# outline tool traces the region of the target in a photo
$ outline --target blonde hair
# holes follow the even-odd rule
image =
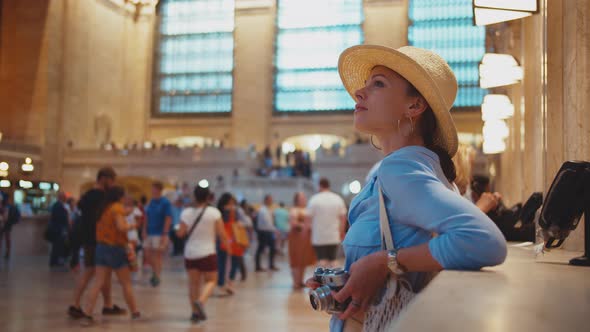
[[[469,145],[463,144],[459,144],[457,152],[452,160],[455,165],[456,171],[456,176],[455,183],[459,189],[460,193],[463,195],[466,191],[471,181],[472,175],[472,164],[475,150]]]

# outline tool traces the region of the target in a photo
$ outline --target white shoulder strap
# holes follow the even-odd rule
[[[381,185],[379,183],[378,185],[380,210],[379,210],[381,237],[382,241],[385,240],[385,250],[395,250],[395,248],[392,236],[392,230],[391,230],[386,211]]]

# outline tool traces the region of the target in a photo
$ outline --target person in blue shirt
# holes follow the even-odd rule
[[[172,226],[169,235],[173,245],[173,249],[172,254],[174,256],[178,256],[183,254],[184,250],[185,240],[176,236],[176,230],[179,226],[180,222],[180,216],[185,207],[183,197],[179,196],[174,200],[174,204],[172,206]]]
[[[163,186],[162,182],[154,182],[152,185],[152,198],[146,209],[146,213],[147,219],[144,228],[143,244],[145,251],[145,259],[152,268],[152,275],[150,282],[153,287],[157,287],[160,283],[160,278],[162,267],[162,261],[164,253],[168,246],[169,239],[168,235],[171,228],[173,212],[172,211],[172,205],[168,199],[162,196]]]
[[[280,201],[279,207],[275,208],[273,212],[273,216],[276,228],[280,231],[280,235],[276,242],[277,250],[278,255],[284,255],[284,248],[287,238],[289,231],[289,211],[285,207],[285,203]]]
[[[359,324],[348,318],[363,316],[378,292],[382,290],[389,276],[408,279],[415,292],[423,289],[434,272],[444,269],[477,270],[483,267],[501,264],[505,259],[507,252],[505,239],[491,220],[474,205],[460,196],[453,182],[457,176],[451,158],[457,152],[458,136],[450,112],[457,93],[457,81],[450,67],[440,56],[428,50],[408,46],[397,49],[372,45],[359,45],[345,50],[340,56],[338,69],[345,88],[357,103],[354,112],[354,125],[357,130],[377,139],[379,148],[384,156],[378,170],[351,203],[349,214],[350,228],[343,243],[346,258],[345,267],[351,275],[344,287],[333,295],[337,302],[352,299],[345,312],[332,318],[330,331],[342,331],[347,324]],[[396,250],[382,250],[379,216],[379,193],[380,187],[384,197],[385,207]],[[307,285],[315,289],[320,285],[309,278]]]

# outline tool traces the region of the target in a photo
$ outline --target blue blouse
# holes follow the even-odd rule
[[[380,235],[378,183],[382,187],[386,209],[396,249],[416,246],[428,242],[430,251],[433,257],[444,269],[477,270],[482,267],[501,264],[505,259],[507,252],[505,238],[493,222],[472,203],[460,196],[446,178],[440,166],[439,157],[432,151],[422,146],[409,146],[395,151],[384,158],[379,168],[362,190],[352,201],[349,212],[350,228],[342,245],[346,256],[345,267],[347,271],[354,262],[367,255],[382,250]],[[330,326],[330,331],[342,331],[343,323],[333,316]],[[415,290],[421,289],[420,274],[414,273],[410,278]],[[432,233],[438,234],[433,238]]]

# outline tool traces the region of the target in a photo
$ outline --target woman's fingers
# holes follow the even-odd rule
[[[310,278],[305,281],[305,285],[313,290],[314,290],[320,287],[322,285],[316,281],[315,280],[314,278]]]
[[[352,284],[349,280],[340,291],[336,292],[332,292],[333,297],[336,301],[341,303],[345,302],[348,298],[352,296],[353,285]]]
[[[353,299],[349,304],[345,311],[341,314],[339,315],[339,319],[344,320],[345,320],[351,317],[357,313],[361,310],[361,304],[360,302]]]

